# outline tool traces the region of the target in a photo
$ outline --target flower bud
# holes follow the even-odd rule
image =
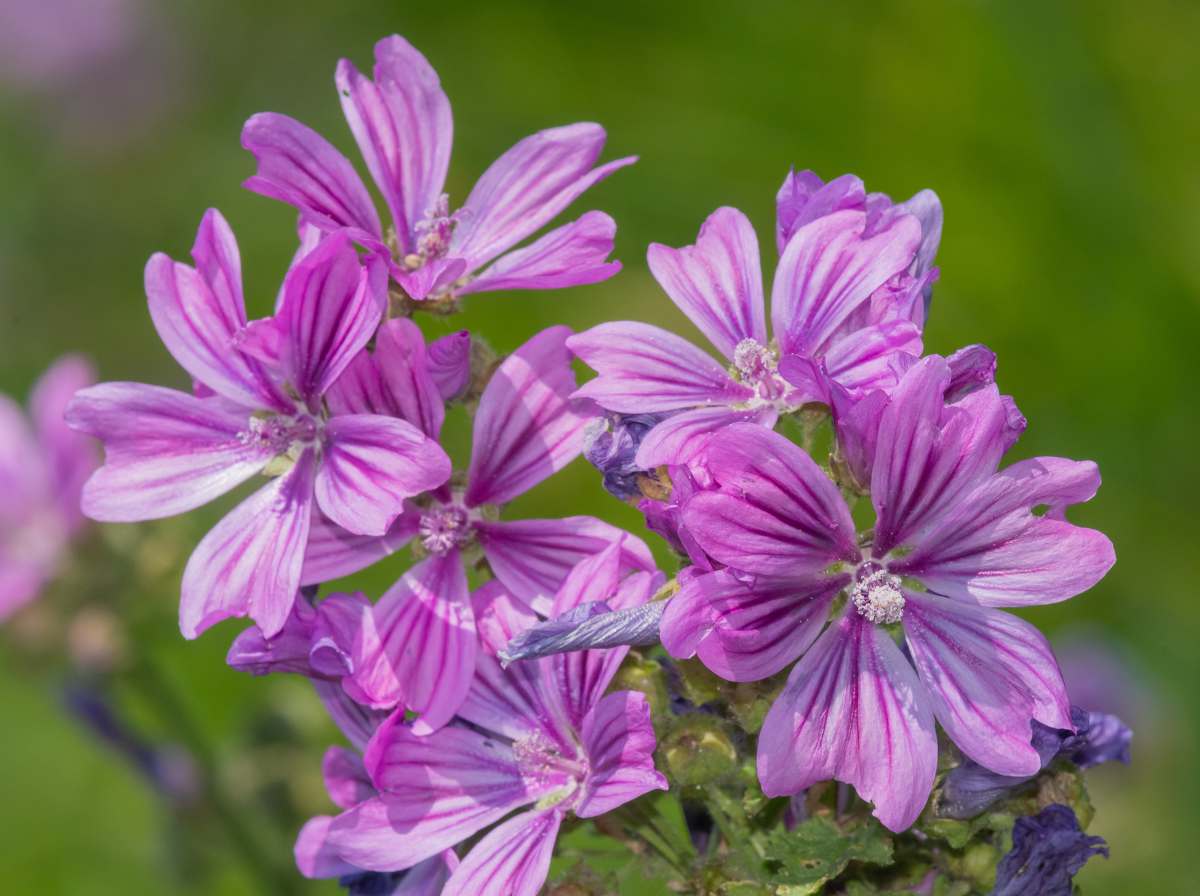
[[[724,779],[739,770],[738,754],[722,719],[699,712],[681,717],[663,742],[662,751],[670,778],[680,787],[705,787]]]

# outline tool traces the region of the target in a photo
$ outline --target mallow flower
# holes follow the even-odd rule
[[[475,414],[470,462],[465,475],[409,501],[386,534],[360,537],[320,520],[314,525],[303,579],[312,583],[345,576],[412,542],[419,559],[376,603],[360,600],[359,617],[341,637],[354,668],[341,679],[354,698],[378,710],[402,705],[418,714],[414,729],[424,734],[448,722],[465,698],[475,670],[478,639],[467,572],[481,560],[512,596],[540,613],[547,613],[564,578],[579,561],[615,543],[622,569],[651,572],[656,566],[644,542],[596,518],[581,516],[544,520],[501,520],[500,509],[576,458],[583,448],[583,431],[591,417],[590,405],[570,398],[575,383],[565,342],[570,330],[560,325],[535,335],[500,364],[485,387]],[[442,423],[442,398],[428,374],[428,357],[419,350],[419,334],[410,322],[391,321],[381,329],[373,355],[359,357],[331,393],[330,406],[352,412],[379,409],[425,423],[422,430],[435,436]],[[412,404],[406,411],[398,406],[402,399]]]
[[[68,428],[62,418],[72,394],[95,381],[90,363],[79,357],[65,355],[49,367],[36,382],[29,398],[28,414],[8,396],[0,395],[0,512],[0,621],[36,598],[55,575],[72,539],[80,533],[84,520],[78,507],[83,483],[99,463],[92,441]]]
[[[179,625],[189,639],[226,617],[248,615],[269,635],[281,630],[299,586],[314,504],[330,520],[354,534],[383,535],[401,511],[406,498],[442,484],[450,474],[449,460],[437,443],[407,421],[379,414],[332,413],[324,400],[331,387],[375,332],[383,312],[384,272],[379,265],[363,265],[347,235],[332,234],[293,265],[286,275],[275,316],[247,327],[237,243],[222,215],[211,209],[204,217],[193,250],[194,268],[157,253],[146,266],[145,283],[151,316],[165,346],[196,382],[196,394],[139,383],[105,383],[80,391],[66,413],[70,426],[99,438],[107,449],[105,463],[83,487],[83,513],[103,521],[136,521],[170,516],[199,507],[261,472],[271,480],[235,508],[204,537],[188,561],[183,578]]]
[[[513,252],[513,248],[546,225],[589,187],[636,159],[630,156],[594,168],[605,141],[605,131],[598,124],[580,123],[541,131],[518,142],[486,171],[455,212],[444,188],[454,132],[450,106],[436,73],[421,53],[395,34],[376,43],[374,80],[363,75],[347,59],[338,63],[335,80],[344,113],[368,169],[388,207],[392,223],[385,230],[372,199],[350,161],[315,131],[287,116],[264,112],[248,119],[241,142],[257,158],[257,173],[244,183],[248,189],[296,206],[303,220],[327,232],[343,230],[386,262],[393,278],[413,300],[450,298],[489,290],[557,288],[606,280],[620,269],[619,263],[605,261],[612,250],[615,223],[607,214],[592,211]]]
[[[655,739],[645,695],[630,690],[604,695],[628,648],[586,651],[502,666],[494,654],[537,618],[495,581],[476,594],[476,610],[483,646],[472,687],[456,722],[424,737],[415,734],[398,711],[379,729],[366,749],[365,765],[376,794],[335,817],[322,831],[323,854],[344,863],[381,872],[402,870],[428,860],[486,830],[453,870],[442,893],[450,896],[535,896],[544,883],[558,830],[570,813],[582,818],[596,817],[654,789],[666,789],[667,781],[653,766]],[[613,551],[580,562],[555,598],[553,612],[560,614],[585,601],[613,597],[620,589],[620,569]]]
[[[637,468],[689,462],[712,433],[734,422],[753,422],[772,428],[779,417],[812,402],[830,403],[831,383],[855,395],[894,386],[903,361],[921,355],[926,289],[936,275],[931,261],[940,237],[941,211],[936,196],[928,190],[897,206],[879,194],[866,197],[860,180],[848,175],[815,190],[812,173],[790,174],[778,200],[779,257],[771,292],[771,331],[768,335],[758,240],[749,219],[738,209],[721,207],[706,219],[695,244],[677,249],[652,243],[646,256],[653,275],[670,298],[722,355],[721,362],[682,338],[654,325],[626,321],[601,324],[569,340],[570,349],[599,374],[576,393],[620,415],[676,412],[645,434],[636,453]],[[779,360],[791,355],[792,379],[780,375]]]
[[[887,827],[899,832],[913,823],[930,795],[937,764],[936,719],[966,756],[993,772],[1014,777],[1035,774],[1042,761],[1032,742],[1032,723],[1073,731],[1066,690],[1048,642],[1031,624],[997,609],[1060,602],[1093,586],[1114,562],[1113,546],[1103,534],[1066,521],[1065,508],[1090,499],[1100,483],[1095,464],[1040,456],[997,469],[1025,423],[992,384],[947,401],[952,374],[946,359],[932,355],[910,367],[888,398],[868,404],[875,416],[838,435],[865,459],[875,524],[859,534],[839,488],[807,454],[781,435],[747,423],[729,427],[708,443],[704,459],[715,486],[693,496],[682,509],[684,525],[707,554],[725,567],[686,582],[665,612],[660,633],[673,656],[697,655],[711,670],[730,681],[760,680],[795,665],[764,723],[758,743],[758,775],[769,796],[792,795],[821,780],[836,779],[853,785]]]

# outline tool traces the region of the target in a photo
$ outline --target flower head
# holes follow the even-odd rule
[[[341,528],[358,535],[384,535],[403,508],[405,499],[442,484],[450,474],[449,461],[437,443],[404,419],[372,413],[343,413],[328,406],[326,396],[376,331],[383,309],[381,267],[362,263],[346,235],[334,234],[299,256],[286,276],[276,316],[248,325],[242,293],[240,259],[231,229],[220,214],[213,209],[204,216],[193,251],[194,267],[155,254],[146,267],[146,288],[152,319],[166,347],[197,383],[196,395],[139,383],[106,383],[79,392],[67,412],[70,425],[103,441],[107,460],[84,487],[82,504],[85,514],[99,520],[136,521],[173,515],[198,507],[261,472],[271,479],[224,518],[200,543],[184,571],[180,612],[181,630],[189,639],[225,617],[250,615],[269,635],[282,629],[300,582],[314,505]]]
[[[5,499],[0,504],[0,620],[34,599],[55,574],[72,537],[78,534],[83,521],[78,504],[83,483],[99,463],[91,441],[70,430],[63,421],[63,414],[72,394],[95,380],[90,365],[81,358],[68,356],[57,360],[36,383],[29,399],[29,416],[7,396],[0,395],[0,487]]]
[[[1081,829],[1074,812],[1065,805],[1051,804],[1036,815],[1018,819],[1013,828],[1013,847],[1001,860],[997,867],[995,887],[991,896],[1026,896],[1031,893],[1040,896],[1071,896],[1075,891],[1071,880],[1092,856],[1099,855],[1108,856],[1108,849],[1102,837],[1086,835]]]
[[[621,266],[608,261],[616,225],[608,215],[592,211],[513,252],[514,247],[546,225],[589,187],[636,159],[631,156],[594,168],[605,141],[605,131],[597,124],[583,123],[541,131],[517,143],[484,173],[460,208],[453,211],[445,187],[453,130],[450,106],[437,75],[424,56],[400,36],[391,36],[376,43],[374,79],[364,76],[346,59],[338,64],[335,80],[345,116],[369,171],[386,202],[392,223],[385,231],[370,195],[350,161],[317,133],[287,116],[271,113],[256,114],[245,124],[241,144],[255,155],[259,168],[244,186],[297,207],[305,221],[325,232],[343,230],[386,262],[392,278],[411,299],[450,298],[483,291],[520,288],[547,289],[597,282],[614,275]]]
[[[758,771],[767,795],[789,795],[830,777],[853,784],[886,826],[898,831],[910,825],[927,801],[936,768],[935,718],[968,757],[1002,775],[1034,775],[1042,762],[1031,742],[1031,723],[1073,731],[1065,687],[1046,639],[1028,623],[996,609],[1058,602],[1086,590],[1103,576],[1114,560],[1111,543],[1101,533],[1068,523],[1065,507],[1091,498],[1100,481],[1094,464],[1042,456],[997,469],[1024,422],[991,384],[947,403],[953,372],[946,360],[933,355],[910,367],[890,395],[868,403],[873,415],[856,430],[876,518],[874,528],[859,534],[841,491],[808,455],[786,439],[757,425],[732,425],[709,443],[703,458],[715,486],[695,494],[683,508],[683,524],[720,569],[688,580],[667,609],[661,625],[665,645],[676,657],[697,654],[715,673],[734,681],[754,680],[778,673],[799,658],[766,720],[759,739]],[[897,646],[892,627],[903,633],[906,653]]]
[[[772,335],[768,336],[758,241],[747,217],[735,208],[720,208],[706,220],[694,245],[676,249],[654,243],[647,252],[651,271],[671,300],[689,317],[724,358],[722,363],[683,339],[655,326],[632,322],[605,323],[570,339],[570,348],[599,374],[577,393],[620,415],[676,412],[645,435],[635,456],[638,468],[689,462],[713,433],[734,422],[753,422],[772,428],[779,417],[812,402],[831,403],[831,390],[838,387],[856,396],[894,386],[904,367],[922,353],[923,294],[937,272],[930,265],[940,234],[940,204],[929,190],[898,206],[879,194],[866,195],[859,180],[848,175],[820,188],[814,174],[790,175],[778,200],[780,255],[770,295]]]

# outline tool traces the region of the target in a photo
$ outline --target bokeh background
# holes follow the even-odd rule
[[[1064,650],[1079,683],[1118,703],[1137,728],[1134,765],[1091,773],[1097,832],[1108,838],[1113,858],[1093,861],[1078,880],[1089,895],[1190,892],[1200,801],[1195,745],[1200,736],[1196,454],[1200,271],[1200,53],[1200,6],[1185,0],[824,3],[608,0],[605,4],[458,0],[445,4],[104,0],[0,0],[0,390],[21,397],[48,360],[68,350],[90,354],[104,377],[183,385],[183,378],[153,334],[141,289],[142,265],[153,250],[185,257],[204,208],[220,207],[240,240],[251,313],[265,313],[294,246],[293,212],[239,188],[254,166],[237,141],[243,120],[262,109],[289,113],[314,126],[358,161],[331,82],[339,56],[368,67],[375,38],[400,31],[432,60],[454,105],[456,133],[449,187],[453,204],[498,153],[535,129],[587,119],[606,125],[610,157],[637,152],[642,161],[590,191],[574,212],[600,207],[616,217],[623,273],[606,284],[550,294],[482,295],[455,321],[507,351],[552,322],[583,328],[607,319],[636,318],[690,330],[646,272],[646,243],[686,244],[715,207],[730,203],[751,214],[771,264],[774,193],[790,164],[831,177],[849,171],[898,198],[932,186],[945,203],[946,224],[927,346],[935,352],[982,340],[1000,354],[1000,379],[1031,421],[1017,452],[1097,459],[1106,480],[1098,498],[1072,516],[1112,535],[1120,562],[1092,593],[1030,614]],[[90,629],[63,636],[50,609],[0,635],[0,793],[0,882],[12,894],[257,893],[261,884],[215,818],[190,819],[64,711],[51,646],[87,647]],[[320,751],[334,736],[303,682],[243,677],[222,665],[236,622],[186,644],[175,629],[178,573],[191,547],[231,500],[183,519],[141,527],[105,527],[54,601],[115,609],[122,634],[113,649],[140,656],[158,683],[119,694],[118,708],[156,742],[203,746],[231,797],[252,804],[248,839],[286,864],[296,814],[328,809],[317,775]],[[635,515],[606,496],[582,461],[522,501],[530,513],[593,513],[641,531]],[[358,580],[376,596],[403,568],[398,556]],[[333,893],[334,885],[296,883],[296,892]]]

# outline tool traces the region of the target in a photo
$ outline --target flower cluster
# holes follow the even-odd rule
[[[849,784],[887,830],[905,832],[934,804],[954,803],[944,818],[974,816],[1060,759],[1080,766],[1127,755],[1128,733],[1116,718],[1073,711],[1053,652],[1034,626],[1002,610],[1065,601],[1098,583],[1115,559],[1106,536],[1068,521],[1067,508],[1091,499],[1100,482],[1095,464],[1046,456],[1000,465],[1026,425],[1014,401],[997,389],[995,355],[975,344],[945,357],[923,351],[943,212],[931,190],[897,203],[848,174],[826,183],[810,172],[789,173],[777,197],[776,264],[768,316],[758,241],[748,217],[732,207],[713,212],[690,247],[649,246],[649,271],[720,356],[648,323],[606,322],[576,335],[563,326],[540,331],[499,362],[467,331],[428,341],[413,316],[450,313],[476,292],[580,286],[614,276],[612,218],[594,210],[521,246],[595,183],[634,159],[596,165],[606,135],[595,123],[553,128],[522,140],[495,162],[456,209],[444,191],[452,134],[450,106],[429,63],[400,36],[378,43],[373,79],[342,60],[335,78],[346,119],[391,218],[385,225],[353,164],[311,129],[281,114],[254,115],[241,135],[258,168],[245,186],[298,209],[300,244],[269,318],[248,319],[234,233],[215,209],[205,214],[188,264],[155,254],[144,277],[151,316],[163,343],[194,382],[191,391],[110,382],[80,390],[66,414],[70,425],[103,441],[107,459],[82,490],[82,510],[95,520],[134,521],[185,513],[259,477],[258,486],[201,540],[183,572],[179,625],[189,639],[229,616],[252,620],[228,653],[235,669],[307,676],[352,746],[328,751],[322,769],[338,815],[311,819],[297,839],[296,860],[304,875],[337,878],[353,893],[536,894],[546,879],[559,830],[706,773],[723,787],[737,776],[745,837],[715,785],[691,833],[762,859],[819,806],[821,782]],[[513,520],[505,506],[582,454],[603,473],[604,489],[638,507],[681,564],[669,579],[642,540],[591,516]],[[410,547],[413,562],[380,598],[319,589]],[[473,415],[470,456],[457,470],[440,439],[448,404]],[[954,747],[958,776],[939,784],[939,725]],[[656,846],[685,880],[697,838],[671,849]],[[747,693],[762,706],[718,719],[710,705],[731,707]],[[875,852],[852,853],[848,838],[831,880],[849,861],[886,862]],[[1017,828],[1017,849],[1027,849],[1040,821]],[[758,874],[789,873],[786,854]],[[574,358],[597,373],[579,386]],[[1097,851],[1084,839],[1074,863]]]

